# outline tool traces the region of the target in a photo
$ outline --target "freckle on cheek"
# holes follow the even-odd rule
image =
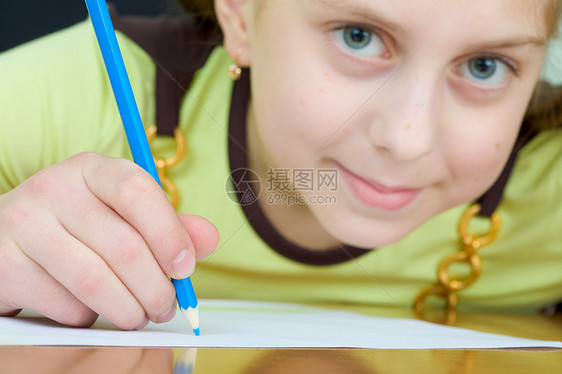
[[[409,131],[410,129],[411,131],[411,126],[409,123],[405,125],[405,129]]]
[[[500,149],[500,143],[496,143],[495,146],[496,149]]]
[[[329,72],[327,72],[326,71],[325,76],[328,81],[331,81],[332,79],[332,78]]]

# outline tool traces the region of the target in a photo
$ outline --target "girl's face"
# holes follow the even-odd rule
[[[249,2],[244,10],[249,62],[252,75],[252,100],[249,125],[256,138],[256,157],[266,166],[278,169],[337,169],[337,187],[335,191],[300,191],[309,202],[312,195],[330,195],[335,197],[336,204],[310,203],[307,207],[321,225],[337,240],[366,248],[385,245],[403,237],[429,218],[449,208],[476,199],[489,188],[502,170],[516,138],[524,113],[540,71],[546,43],[543,8],[547,1],[505,0],[429,0],[407,1],[383,0],[265,0]]]

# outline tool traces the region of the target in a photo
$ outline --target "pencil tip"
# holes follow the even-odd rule
[[[200,332],[199,328],[198,307],[193,308],[188,306],[187,310],[185,310],[181,308],[180,309],[186,320],[188,321],[192,328],[196,336],[199,336]]]

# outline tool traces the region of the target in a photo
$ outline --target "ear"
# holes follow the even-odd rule
[[[248,20],[250,13],[245,5],[250,1],[248,0],[215,0],[215,12],[224,36],[224,44],[227,51],[233,60],[241,67],[248,67],[250,64],[250,53],[248,31]]]

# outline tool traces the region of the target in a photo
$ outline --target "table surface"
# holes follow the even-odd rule
[[[360,374],[381,373],[530,373],[562,373],[562,349],[556,349],[430,350],[308,349],[224,349],[204,348],[171,349],[95,347],[61,347],[5,346],[0,348],[0,374],[9,373],[169,373],[177,374],[188,373],[276,374],[280,373],[356,373]],[[561,341],[562,337],[562,313],[549,316],[537,314],[510,314],[471,312],[459,312],[447,315],[435,312],[431,317],[440,322],[484,332],[496,333],[525,338]],[[360,312],[382,316],[396,315],[397,311],[387,308],[365,308]]]

